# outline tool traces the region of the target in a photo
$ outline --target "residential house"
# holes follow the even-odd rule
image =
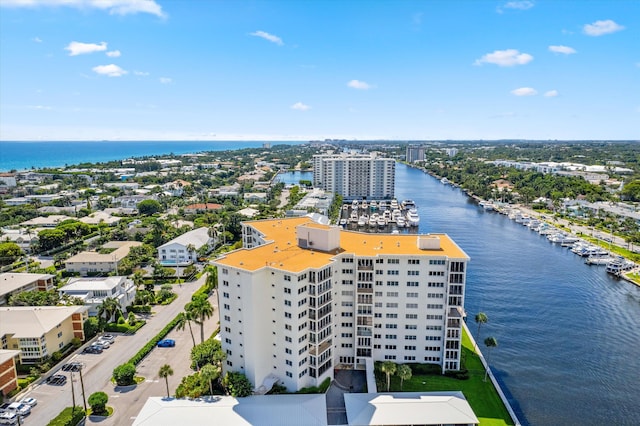
[[[67,284],[59,289],[60,296],[65,295],[82,299],[87,307],[89,316],[98,316],[98,307],[103,303],[106,298],[113,298],[118,301],[123,311],[134,302],[136,292],[136,288],[133,281],[123,276],[112,276],[110,277],[94,277],[70,278]]]
[[[3,349],[19,350],[20,363],[25,364],[39,363],[71,343],[73,338],[85,339],[83,325],[88,318],[88,308],[84,306],[72,306],[0,307],[0,337]]]
[[[206,227],[201,227],[183,234],[176,238],[158,247],[158,259],[160,263],[164,265],[183,266],[187,266],[197,260],[197,253],[200,248],[204,246],[212,246],[213,240],[209,235],[209,229]]]
[[[65,261],[65,269],[69,272],[74,272],[79,273],[84,276],[90,273],[102,273],[117,272],[119,264],[128,255],[131,248],[142,245],[142,242],[132,241],[113,241],[102,245],[106,249],[115,249],[113,252],[106,254],[96,252],[86,251],[76,254]]]
[[[9,296],[28,291],[48,291],[55,288],[55,276],[50,274],[8,272],[0,274],[0,306],[7,303]]]
[[[7,395],[18,387],[16,364],[16,358],[18,358],[21,351],[4,349],[0,348],[0,399],[7,396]]]
[[[224,207],[220,204],[214,203],[198,203],[196,204],[192,204],[184,207],[183,209],[185,214],[194,214],[203,213],[211,211],[219,211]]]

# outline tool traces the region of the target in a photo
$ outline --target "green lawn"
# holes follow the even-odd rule
[[[466,367],[469,371],[471,377],[467,380],[459,380],[441,375],[414,375],[411,379],[404,382],[402,391],[428,392],[439,391],[462,391],[482,426],[501,426],[514,424],[499,396],[489,378],[487,382],[483,381],[485,372],[479,357],[475,352],[467,335],[463,332],[463,355],[466,359]],[[400,379],[394,375],[391,379],[391,391],[400,391]],[[379,386],[379,391],[386,391],[386,381],[384,386]]]

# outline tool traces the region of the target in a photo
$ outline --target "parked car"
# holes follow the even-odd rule
[[[8,411],[10,412],[14,412],[19,415],[21,416],[25,416],[30,414],[31,410],[31,406],[18,402],[14,402],[8,407]]]
[[[65,384],[67,379],[66,376],[57,374],[49,377],[46,379],[46,383],[50,384],[55,385],[61,386]]]
[[[10,405],[10,403],[4,403],[0,405],[0,414],[5,413]]]
[[[164,340],[160,340],[157,344],[158,347],[174,347],[175,345],[175,341],[172,339],[162,339]]]
[[[62,367],[62,371],[66,371],[67,372],[69,371],[74,372],[79,372],[83,366],[82,363],[78,362],[71,362],[73,363],[64,364]]]
[[[98,339],[101,340],[106,340],[111,342],[112,344],[115,340],[115,336],[110,334],[104,334]]]
[[[109,348],[111,346],[112,342],[108,340],[102,340],[102,337],[95,342],[94,343],[94,344],[98,344],[102,346],[105,349]]]
[[[93,354],[101,354],[103,351],[102,347],[91,345],[92,346],[85,347],[82,352],[84,353]]]
[[[0,424],[7,425],[14,425],[18,424],[18,414],[17,414],[13,412],[5,412],[1,414],[0,415]]]
[[[21,399],[19,402],[23,404],[25,404],[31,407],[33,407],[37,405],[37,399],[32,397],[28,397]]]

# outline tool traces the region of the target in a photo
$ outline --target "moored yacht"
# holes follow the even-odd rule
[[[619,256],[610,261],[606,266],[606,270],[607,272],[615,275],[619,275],[623,272],[633,269],[636,266],[635,263],[628,260],[621,256]]]
[[[416,208],[411,208],[407,213],[407,218],[406,216],[407,224],[410,226],[418,226],[420,221],[420,217],[419,216]]]

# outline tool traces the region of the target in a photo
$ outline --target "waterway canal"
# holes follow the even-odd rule
[[[637,425],[640,421],[640,288],[609,276],[602,267],[584,265],[584,259],[559,246],[549,243],[545,238],[502,215],[486,212],[458,190],[416,169],[396,164],[396,195],[398,200],[413,199],[420,210],[420,233],[441,232],[448,233],[471,258],[467,279],[466,309],[471,330],[475,330],[474,315],[481,310],[489,316],[489,322],[483,326],[481,337],[494,336],[500,345],[492,351],[491,364],[522,423],[526,425]]]

